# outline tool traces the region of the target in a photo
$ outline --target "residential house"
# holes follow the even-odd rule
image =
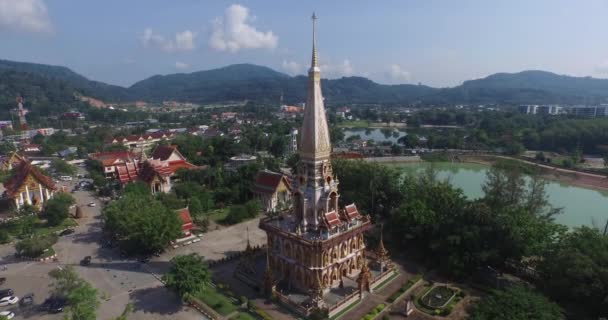
[[[134,153],[127,151],[113,151],[111,152],[100,152],[89,154],[89,158],[93,160],[99,161],[103,169],[104,175],[108,178],[114,178],[118,177],[118,167],[126,167],[127,164],[135,164],[137,161]]]
[[[260,201],[264,212],[273,212],[288,207],[291,203],[291,185],[286,175],[279,173],[266,170],[258,172],[252,191]]]

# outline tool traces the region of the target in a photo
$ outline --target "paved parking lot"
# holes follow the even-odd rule
[[[35,307],[24,309],[17,307],[0,307],[1,310],[14,310],[17,319],[63,319],[63,314],[48,314],[37,311],[36,307],[48,297],[50,289],[49,271],[60,266],[72,265],[79,275],[92,284],[98,291],[101,298],[101,304],[98,310],[98,319],[112,319],[120,315],[128,302],[134,304],[134,312],[128,319],[202,319],[201,315],[194,309],[182,306],[177,296],[166,290],[160,281],[154,276],[140,262],[120,258],[114,250],[101,248],[99,240],[101,239],[101,203],[88,191],[78,191],[72,194],[85,213],[85,217],[79,220],[74,234],[61,237],[54,247],[59,261],[43,262],[28,262],[17,260],[13,257],[14,251],[13,245],[0,245],[0,263],[6,266],[7,270],[0,270],[0,276],[8,278],[2,288],[12,288],[18,297],[28,293],[35,293]],[[92,256],[92,264],[85,267],[79,265],[84,256]],[[59,183],[66,186],[71,190],[77,181]],[[87,207],[89,202],[96,202],[96,207]]]

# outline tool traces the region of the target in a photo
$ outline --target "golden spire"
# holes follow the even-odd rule
[[[313,23],[313,36],[312,53],[311,70],[314,70],[317,66],[317,61],[316,42],[316,22],[317,18],[315,13],[313,11],[312,19]]]
[[[247,241],[246,252],[250,252],[252,249],[251,245],[250,244],[249,233],[249,229],[247,225]]]
[[[379,260],[383,261],[387,259],[387,256],[388,252],[385,248],[383,242],[383,224],[381,224],[381,232],[379,245],[376,253]]]

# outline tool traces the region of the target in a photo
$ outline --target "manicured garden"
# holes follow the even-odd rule
[[[369,320],[373,319],[380,313],[384,310],[386,306],[384,304],[380,304],[375,307],[362,318],[364,320]]]
[[[398,299],[399,297],[409,289],[422,278],[422,274],[418,274],[413,277],[409,279],[396,291],[386,300],[391,303]]]
[[[451,287],[444,285],[438,285],[428,284],[421,292],[420,296],[412,295],[415,305],[417,309],[430,315],[441,316],[446,316],[451,313],[455,305],[461,301],[465,296],[464,292],[457,288]]]
[[[193,294],[194,297],[202,301],[221,315],[225,316],[233,312],[238,308],[229,297],[223,294],[215,288],[211,286],[209,286],[204,289]]]

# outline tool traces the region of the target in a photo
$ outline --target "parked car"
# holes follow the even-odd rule
[[[66,300],[61,298],[54,297],[50,297],[49,299],[48,297],[40,307],[42,311],[46,311],[50,313],[59,313],[63,311],[63,307],[65,306],[66,302]]]
[[[148,263],[150,261],[150,257],[148,256],[143,256],[145,257],[141,257],[138,259],[140,263]]]
[[[91,207],[95,207],[96,205],[96,203],[92,202],[88,203],[88,206]]]
[[[11,289],[2,289],[4,290],[0,290],[0,298],[2,298],[14,295],[14,291]]]
[[[0,306],[6,306],[14,304],[18,302],[19,300],[20,299],[16,296],[7,296],[0,299]]]
[[[70,228],[64,230],[59,233],[59,236],[63,236],[72,234],[76,231],[74,229]]]
[[[34,304],[34,295],[32,292],[21,297],[20,302],[19,300],[19,305],[23,307],[24,306],[29,306]]]
[[[0,311],[0,316],[2,316],[6,318],[6,319],[10,319],[14,318],[15,314],[13,312],[9,311],[2,311],[1,313]]]
[[[83,266],[87,266],[91,264],[91,258],[92,260],[91,256],[87,256],[83,258],[80,263]]]
[[[60,178],[59,176],[60,180],[65,181],[72,181],[73,178],[70,176],[60,176]]]

